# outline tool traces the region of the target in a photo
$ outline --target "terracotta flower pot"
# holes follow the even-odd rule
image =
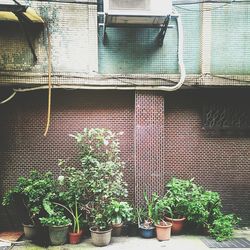
[[[82,229],[81,231],[80,229],[79,233],[75,233],[71,232],[69,234],[69,243],[72,244],[78,244],[81,240],[83,233]]]
[[[165,217],[166,221],[171,222],[172,224],[172,234],[180,234],[183,229],[184,225],[184,223],[186,219],[185,217],[179,219],[175,219],[167,217]]]
[[[117,237],[121,236],[122,231],[123,227],[123,223],[119,223],[121,224],[112,224],[112,230],[113,228],[112,232],[112,236]]]
[[[95,246],[100,246],[98,247],[106,246],[110,243],[111,239],[111,233],[112,229],[104,231],[98,231],[95,227],[91,227],[90,230],[91,234],[92,242]]]
[[[163,223],[158,224],[154,225],[156,226],[156,235],[158,240],[161,241],[169,240],[171,235],[171,231],[172,223],[168,222],[165,223],[167,224]]]

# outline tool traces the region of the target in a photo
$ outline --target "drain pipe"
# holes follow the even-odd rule
[[[173,11],[174,15],[176,18],[177,27],[178,33],[178,59],[179,71],[181,76],[179,81],[176,85],[172,86],[160,86],[156,89],[163,91],[175,91],[179,89],[184,83],[186,76],[186,72],[185,68],[183,55],[184,47],[184,36],[183,25],[180,16],[176,10],[174,8]]]

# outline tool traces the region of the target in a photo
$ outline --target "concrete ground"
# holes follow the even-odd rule
[[[160,242],[156,239],[145,239],[138,237],[112,237],[111,244],[107,246],[102,248],[93,246],[91,242],[91,239],[87,239],[83,240],[81,244],[75,245],[71,245],[67,244],[62,246],[52,247],[46,249],[53,250],[77,250],[84,249],[86,250],[91,249],[91,250],[95,249],[120,250],[134,250],[132,249],[141,250],[158,250],[156,249],[177,250],[181,249],[190,250],[205,250],[210,249],[200,240],[200,236],[186,235],[181,235],[179,236],[171,236],[171,240],[167,241]],[[25,245],[21,246],[15,246],[11,249],[16,250],[40,250],[45,248],[42,248],[30,243],[26,243]],[[248,239],[250,242],[250,230],[237,230],[235,233],[235,237],[244,238]],[[218,248],[221,250],[225,249],[229,250],[232,248]],[[243,249],[243,248],[238,248],[238,250]],[[244,248],[245,249],[250,249],[250,248]]]

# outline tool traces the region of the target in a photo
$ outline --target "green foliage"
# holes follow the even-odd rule
[[[108,229],[111,225],[111,219],[109,216],[109,212],[108,205],[104,203],[103,202],[103,206],[101,208],[98,206],[93,206],[90,212],[91,217],[88,219],[90,219],[89,222],[91,224],[97,228],[97,230],[104,231]]]
[[[163,198],[159,198],[156,203],[154,207],[154,220],[155,224],[160,224],[161,221],[163,221],[166,214],[170,215],[170,217],[173,217],[173,215],[171,207],[169,205],[169,200],[164,196]]]
[[[168,190],[164,198],[166,200],[163,205],[170,207],[174,215],[174,217],[179,216],[186,216],[189,221],[194,223],[198,226],[202,228],[208,228],[210,233],[212,237],[216,238],[216,240],[220,241],[232,238],[233,230],[234,226],[240,221],[235,215],[223,215],[222,210],[222,204],[221,199],[219,193],[215,192],[209,191],[198,185],[193,182],[193,179],[189,180],[184,180],[173,178],[167,185]]]
[[[232,238],[233,234],[233,230],[235,225],[239,222],[239,218],[232,214],[226,215],[222,215],[222,214],[217,218],[215,219],[209,227],[209,231],[210,235],[216,239],[218,241],[228,240]]]
[[[8,206],[14,203],[18,195],[20,197],[31,219],[31,223],[35,224],[34,220],[38,217],[40,213],[43,208],[43,200],[49,192],[55,188],[55,182],[52,173],[48,172],[44,174],[34,170],[29,173],[30,174],[28,178],[22,177],[18,178],[16,186],[12,188],[12,189],[5,193],[2,203],[4,206]]]
[[[71,222],[70,219],[66,218],[67,217],[62,214],[59,214],[51,216],[47,217],[44,217],[40,218],[40,221],[42,225],[47,226],[63,226],[70,225]]]
[[[144,199],[146,203],[146,206],[140,217],[141,221],[145,221],[143,223],[143,227],[146,228],[147,228],[151,227],[156,219],[155,206],[159,198],[159,196],[155,193],[153,193],[150,199],[145,191],[144,194]]]
[[[193,179],[189,180],[185,180],[174,178],[173,178],[166,184],[167,190],[167,191],[165,195],[165,205],[169,208],[168,211],[167,215],[172,217],[175,218],[180,218],[185,217],[188,213],[188,209],[190,201],[192,198],[195,192],[199,192],[198,189],[199,189],[195,183],[194,185]]]
[[[190,199],[189,204],[187,218],[190,221],[194,221],[196,224],[205,226],[206,227],[214,221],[217,217],[221,215],[221,211],[222,207],[220,196],[217,192],[207,191],[200,187],[197,190],[192,196],[192,199]]]
[[[85,128],[82,133],[78,133],[70,136],[74,138],[79,149],[79,158],[82,166],[81,171],[82,177],[84,181],[84,190],[83,195],[88,204],[84,206],[89,215],[88,219],[91,224],[98,227],[99,230],[109,229],[111,221],[108,217],[108,205],[114,200],[118,201],[123,197],[127,196],[126,184],[123,180],[123,176],[122,169],[124,168],[124,164],[121,160],[119,155],[120,151],[118,138],[117,137],[119,134],[114,133],[109,130],[103,129],[89,129]]]
[[[109,206],[108,204],[108,215],[111,220],[113,224],[119,224],[125,221],[130,221],[132,217],[132,212],[133,208],[126,202],[121,202],[113,200]]]
[[[59,166],[62,167],[62,173],[65,174],[58,177],[58,181],[60,189],[59,195],[58,196],[59,202],[54,202],[57,206],[61,206],[62,207],[67,211],[69,212],[72,217],[73,223],[73,232],[78,233],[79,233],[80,229],[80,220],[79,220],[82,215],[80,208],[81,205],[84,204],[83,195],[85,191],[84,189],[85,187],[85,183],[86,181],[81,170],[79,170],[73,167],[69,167],[65,166],[65,161],[61,160],[59,162]]]
[[[145,212],[146,211],[139,207],[140,208],[137,208],[132,206],[132,210],[130,212],[130,217],[129,222],[136,224],[140,224],[141,218],[141,217],[145,218],[146,216],[144,214]]]

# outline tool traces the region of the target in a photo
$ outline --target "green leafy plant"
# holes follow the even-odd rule
[[[28,215],[30,219],[30,223],[34,225],[39,216],[42,211],[43,207],[43,200],[51,190],[54,190],[55,186],[55,182],[53,176],[51,172],[48,172],[44,174],[34,170],[30,172],[30,173],[28,178],[22,176],[18,178],[16,186],[11,189],[4,195],[2,203],[5,207],[15,203],[16,200],[21,200],[23,205],[26,209]]]
[[[146,216],[142,215],[144,211],[143,210],[143,209],[139,207],[137,208],[133,206],[131,206],[132,210],[131,208],[130,215],[130,219],[128,221],[129,223],[138,224],[138,221],[140,221],[140,217],[144,217]]]
[[[108,215],[111,219],[112,224],[119,224],[125,221],[130,221],[132,217],[132,207],[126,202],[121,201],[121,202],[113,200],[109,206],[108,204]]]
[[[196,184],[194,184],[193,179],[189,180],[185,180],[174,178],[172,178],[166,185],[167,191],[165,195],[165,205],[170,208],[167,213],[166,215],[169,216],[173,217],[174,219],[178,219],[187,216],[190,200],[194,194],[194,193],[198,191],[198,188]]]
[[[80,217],[82,216],[82,212],[80,208],[84,203],[83,197],[85,185],[85,180],[82,171],[77,169],[73,167],[65,167],[65,161],[61,160],[59,160],[59,166],[62,167],[62,173],[65,175],[59,175],[58,180],[59,186],[61,190],[58,195],[58,202],[54,202],[54,204],[63,208],[71,215],[73,223],[72,231],[75,233],[79,233],[80,231]]]
[[[70,219],[66,218],[67,217],[61,214],[56,214],[58,215],[54,215],[47,217],[41,217],[40,220],[41,224],[45,226],[65,226],[70,225],[71,222]]]
[[[174,214],[173,217],[180,216],[186,216],[189,222],[193,223],[200,229],[208,229],[208,230],[212,237],[216,238],[216,240],[220,241],[228,239],[232,237],[234,226],[240,221],[234,214],[228,215],[224,215],[222,211],[222,204],[221,199],[219,193],[207,190],[201,186],[194,183],[194,179],[188,180],[184,180],[173,178],[167,185],[168,190],[165,196],[166,199],[165,206],[169,206]]]
[[[111,220],[108,215],[108,205],[114,200],[120,201],[122,198],[127,196],[126,184],[123,180],[123,175],[122,171],[124,167],[124,163],[121,160],[119,155],[120,151],[118,138],[119,134],[114,133],[109,130],[96,128],[97,129],[89,129],[85,128],[82,133],[78,133],[71,135],[75,140],[79,150],[79,158],[82,166],[81,170],[83,179],[85,180],[83,196],[87,203],[84,207],[87,212],[89,224],[94,226],[99,230],[104,230],[109,228],[111,224]]]
[[[55,188],[54,192],[49,192],[43,201],[43,206],[46,212],[47,212],[47,216],[43,217],[40,217],[39,219],[42,225],[49,226],[60,226],[69,225],[71,224],[71,220],[65,216],[64,211],[63,213],[63,208],[57,206],[56,202],[54,202],[58,196],[58,190],[56,189]]]
[[[151,228],[156,218],[155,210],[155,206],[158,200],[159,196],[155,193],[153,193],[150,199],[145,191],[144,194],[144,199],[146,203],[146,207],[144,211],[146,211],[143,213],[144,217],[140,216],[142,217],[139,218],[143,220],[143,225],[139,225],[142,226],[145,228]]]
[[[200,187],[192,196],[192,199],[190,199],[188,209],[187,219],[190,221],[194,221],[197,225],[202,225],[202,226],[207,228],[209,224],[213,223],[213,221],[221,215],[221,211],[222,207],[221,201],[219,193],[210,191],[206,191],[206,190]]]
[[[155,224],[161,224],[161,223],[165,224],[164,219],[165,215],[168,214],[172,217],[173,217],[173,215],[171,207],[169,205],[169,201],[165,196],[162,198],[158,198],[157,202],[155,203],[154,210],[154,220]]]
[[[226,215],[221,214],[220,216],[213,221],[211,225],[209,225],[209,231],[210,235],[216,239],[218,241],[228,240],[232,238],[233,234],[233,230],[235,226],[239,221],[239,218],[232,214]]]

